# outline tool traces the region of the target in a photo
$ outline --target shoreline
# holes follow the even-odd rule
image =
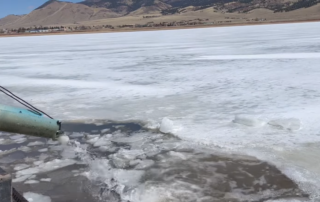
[[[320,17],[319,19],[309,20],[293,20],[279,21],[261,22],[243,23],[221,24],[203,25],[187,26],[183,26],[161,27],[156,27],[134,28],[130,28],[128,29],[124,28],[110,29],[100,30],[78,31],[53,32],[47,33],[33,33],[11,34],[0,34],[0,38],[5,37],[15,37],[36,36],[58,35],[64,35],[83,34],[87,34],[108,33],[133,32],[142,31],[153,31],[176,30],[191,29],[208,28],[227,27],[248,26],[264,25],[281,24],[305,23],[316,22],[320,22]]]

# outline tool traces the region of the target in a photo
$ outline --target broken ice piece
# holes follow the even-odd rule
[[[17,183],[18,182],[22,182],[30,178],[32,175],[24,175],[20,177],[18,177],[12,180],[12,182]]]
[[[26,146],[37,146],[44,145],[44,142],[36,141],[34,142],[27,143],[29,144]]]
[[[17,164],[14,168],[14,170],[18,171],[19,170],[25,169],[29,167],[30,167],[30,165],[24,164]]]
[[[102,128],[101,133],[106,133],[110,131],[110,129],[106,128],[108,129],[103,129]]]
[[[58,142],[59,140],[60,144],[65,145],[69,142],[70,139],[69,138],[67,135],[63,135],[58,137]]]
[[[40,182],[36,180],[27,180],[29,181],[25,181],[24,184],[36,184]]]
[[[50,197],[35,193],[29,192],[25,192],[27,193],[23,193],[23,196],[27,201],[32,202],[51,202],[51,201]]]
[[[244,125],[249,126],[256,127],[260,127],[265,125],[265,122],[264,121],[259,119],[258,117],[246,115],[236,115],[233,121],[235,123]]]
[[[44,149],[40,149],[37,151],[42,152],[47,152],[48,150],[48,148],[42,148]]]
[[[51,180],[51,178],[43,178],[39,180],[42,182],[50,182]]]
[[[301,123],[299,119],[290,118],[288,119],[277,119],[269,121],[268,124],[272,126],[276,127],[280,129],[293,131],[294,130],[300,130],[301,128]]]
[[[162,119],[160,126],[160,131],[163,133],[168,133],[172,132],[174,126],[173,125],[173,121],[172,121],[169,119],[165,117],[165,118]]]
[[[152,160],[146,159],[148,160],[144,160],[140,161],[138,165],[134,167],[136,168],[135,169],[139,170],[146,169],[151,167],[156,163]]]

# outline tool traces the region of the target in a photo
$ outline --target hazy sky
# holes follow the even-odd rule
[[[29,13],[29,12],[38,7],[47,1],[48,0],[0,0],[0,18],[4,17],[10,14],[14,14],[18,15],[25,14]],[[74,2],[80,2],[84,0],[65,0],[63,1]]]

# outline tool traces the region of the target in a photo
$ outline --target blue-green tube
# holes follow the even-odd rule
[[[47,117],[42,114],[26,109],[19,108],[2,105],[0,103],[0,131],[22,134],[46,138],[51,138],[56,140],[61,132],[61,122]]]

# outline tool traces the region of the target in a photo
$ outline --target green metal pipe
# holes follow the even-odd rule
[[[0,131],[22,134],[46,138],[51,138],[54,140],[56,140],[62,132],[61,131],[61,122],[57,120],[51,119],[43,115],[43,114],[26,109],[19,108],[2,105],[0,103]]]

